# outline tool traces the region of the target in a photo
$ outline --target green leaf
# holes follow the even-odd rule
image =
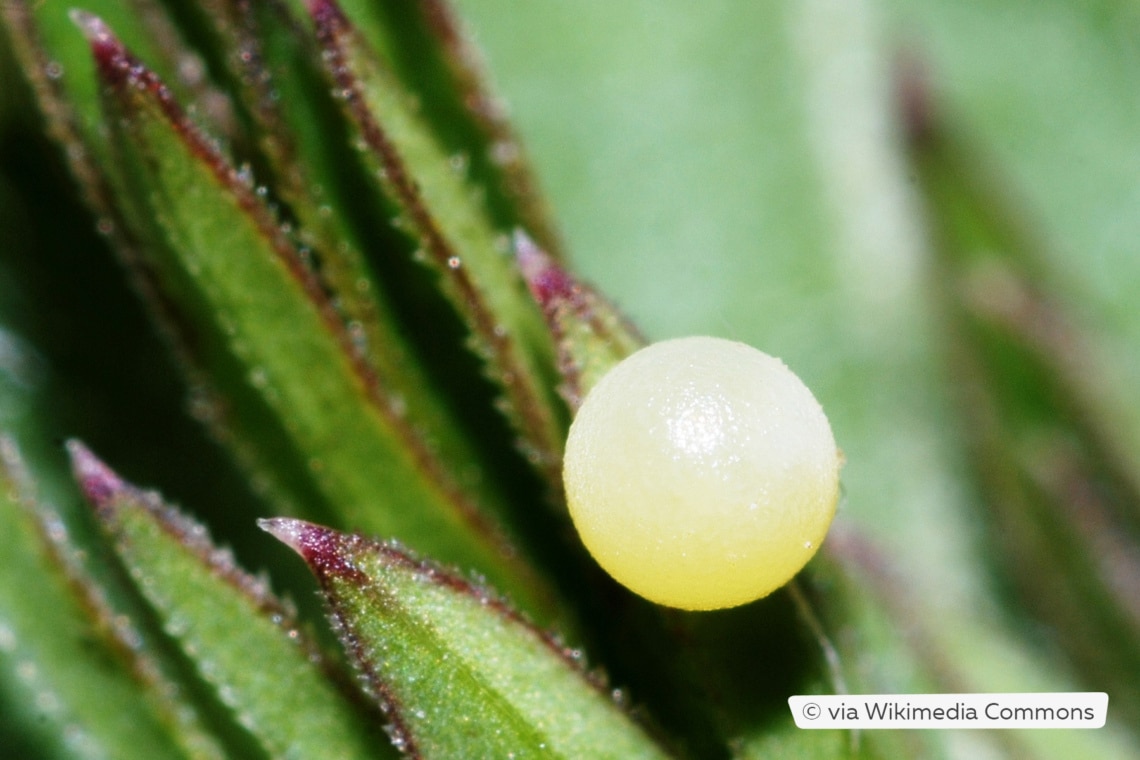
[[[189,328],[188,341],[215,380],[226,383],[218,391],[235,395],[234,411],[257,429],[245,430],[243,443],[257,458],[260,473],[274,475],[279,483],[303,482],[293,509],[338,517],[340,521],[396,537],[448,560],[479,569],[513,592],[528,610],[545,614],[550,598],[535,574],[510,548],[501,530],[469,497],[401,414],[398,399],[390,397],[356,347],[349,330],[302,255],[278,223],[250,179],[232,167],[184,115],[160,80],[130,55],[100,20],[80,15],[79,21],[90,39],[101,77],[123,184],[131,200],[137,225],[152,219],[146,262],[167,302],[175,304]]]
[[[158,494],[142,492],[125,483],[81,445],[72,441],[68,446],[77,480],[115,544],[116,550],[144,596],[156,610],[167,633],[174,638],[237,721],[255,736],[271,757],[326,758],[370,758],[382,756],[383,739],[367,721],[369,714],[352,701],[351,691],[335,689],[335,671],[298,627],[291,610],[272,595],[265,581],[253,578],[237,567],[231,554],[214,547],[203,527],[162,502]]]
[[[523,275],[534,298],[542,308],[544,316],[557,344],[559,369],[563,378],[561,390],[572,410],[577,410],[586,394],[608,370],[628,355],[646,344],[634,325],[596,290],[578,281],[521,231],[515,234],[515,250]]]
[[[395,718],[397,744],[410,756],[427,758],[490,757],[663,758],[664,754],[581,669],[580,654],[540,632],[489,591],[427,561],[417,560],[398,545],[373,541],[296,520],[279,518],[261,521],[262,527],[292,548],[311,566],[329,603],[331,617],[349,653],[375,695]]]
[[[469,425],[455,407],[468,403],[472,384],[452,362],[434,372],[418,343],[458,343],[462,338],[448,333],[453,321],[437,309],[448,309],[442,298],[424,290],[426,271],[410,259],[414,245],[391,227],[388,213],[375,213],[380,200],[368,192],[369,179],[349,138],[351,129],[326,84],[318,46],[283,5],[219,0],[203,7],[216,28],[227,63],[239,85],[268,164],[272,167],[272,188],[300,223],[297,236],[319,262],[319,278],[335,295],[335,301],[357,349],[375,373],[387,396],[397,404],[406,426],[414,430],[467,493],[505,522],[511,513],[500,479],[487,475],[494,468],[495,452],[488,450],[486,426]]]
[[[69,8],[61,4],[16,1],[4,4],[2,11],[7,34],[27,76],[36,91],[41,107],[55,136],[67,147],[73,166],[84,165],[76,172],[81,180],[95,166],[104,164],[108,157],[105,143],[93,138],[101,128],[98,88],[89,51],[68,17]],[[121,3],[97,0],[84,5],[112,22],[127,28],[129,42],[149,54],[157,52],[154,38],[141,33],[138,26],[127,21],[131,16]],[[89,193],[94,189],[88,182],[83,189]]]
[[[97,216],[99,233],[113,239],[123,259],[130,259],[137,254],[137,232],[124,225],[122,202],[106,175],[114,166],[114,157],[106,140],[95,67],[88,47],[75,31],[70,6],[64,3],[37,3],[15,0],[0,7],[7,38],[22,65],[23,73],[31,83],[51,136],[59,143],[74,179],[78,182],[83,199]],[[221,103],[225,111],[224,97],[211,89],[207,80],[199,77],[200,88],[191,84],[196,69],[202,65],[201,59],[187,47],[178,30],[152,0],[141,0],[131,9],[116,0],[89,0],[83,7],[125,30],[127,42],[146,57],[172,83],[172,91],[194,105],[203,104],[202,113],[211,115],[219,109],[209,105]]]
[[[566,424],[564,407],[552,389],[553,346],[508,252],[509,243],[502,231],[494,228],[478,195],[421,120],[408,94],[335,4],[323,1],[311,3],[311,11],[330,77],[354,125],[370,176],[399,210],[401,226],[418,239],[424,259],[441,274],[441,286],[469,326],[477,352],[487,360],[487,373],[501,387],[508,415],[521,435],[523,449],[553,484],[558,482],[560,454]]]
[[[440,146],[455,164],[463,167],[472,184],[484,190],[486,211],[496,229],[507,230],[521,226],[547,250],[555,254],[560,246],[544,198],[537,193],[537,183],[528,166],[524,149],[507,119],[506,108],[489,86],[481,58],[466,26],[446,0],[420,0],[408,3],[379,3],[354,0],[339,3],[365,39],[372,43],[406,91],[416,94],[416,105],[424,124],[431,129]]]
[[[155,708],[154,697],[138,687],[148,681],[148,666],[143,653],[130,647],[130,632],[110,630],[111,635],[129,633],[113,646],[98,630],[112,621],[92,604],[98,603],[97,590],[80,586],[73,553],[62,521],[39,503],[12,440],[0,436],[0,607],[0,700],[4,717],[0,722],[9,741],[11,730],[23,731],[28,753],[47,751],[54,756],[84,758],[148,758],[185,756]],[[181,727],[195,757],[221,757],[205,736],[192,736],[189,719]],[[22,748],[7,746],[6,751],[20,753]],[[133,662],[134,673],[122,665]]]

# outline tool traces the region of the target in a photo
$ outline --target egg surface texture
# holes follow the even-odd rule
[[[825,414],[811,392],[781,361],[744,344],[718,338],[692,337],[654,343],[620,362],[588,393],[571,426],[565,453],[564,480],[571,516],[584,544],[606,572],[633,591],[659,604],[694,610],[733,607],[764,596],[788,582],[817,551],[835,514],[841,458]]]

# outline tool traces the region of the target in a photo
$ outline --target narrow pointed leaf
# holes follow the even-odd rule
[[[506,109],[492,90],[478,50],[464,24],[448,0],[416,0],[412,2],[366,2],[349,0],[340,4],[346,14],[374,46],[407,92],[417,93],[417,104],[425,124],[432,130],[441,146],[457,165],[463,165],[470,179],[486,191],[486,207],[494,225],[503,230],[520,226],[528,230],[545,250],[557,255],[560,243],[544,201],[537,191],[537,183],[528,166],[525,152],[505,114]]]
[[[111,160],[106,143],[98,138],[102,128],[98,87],[88,46],[75,34],[74,25],[69,18],[70,4],[33,2],[26,0],[14,0],[3,4],[0,9],[12,47],[21,60],[25,74],[32,84],[53,135],[65,147],[65,154],[88,195],[99,181],[94,174]],[[127,42],[156,63],[156,69],[169,78],[176,71],[172,68],[162,68],[172,60],[163,54],[163,46],[167,41],[146,33],[135,21],[139,13],[146,14],[156,11],[151,0],[142,0],[133,8],[115,0],[92,0],[83,4],[85,9],[124,29]],[[173,77],[173,88],[181,95],[186,95],[181,78]]]
[[[302,479],[323,503],[297,506],[403,540],[464,566],[477,568],[513,592],[528,609],[542,611],[545,595],[532,571],[511,551],[499,528],[470,500],[401,415],[398,400],[389,396],[357,349],[348,330],[321,285],[248,179],[243,178],[187,119],[160,80],[133,58],[99,20],[81,15],[105,86],[105,97],[125,185],[141,218],[152,217],[154,244],[147,256],[167,298],[179,306],[208,368],[214,369],[243,403],[236,412],[248,414],[244,404],[260,404],[263,417],[280,429],[245,430],[245,442],[263,469],[287,483]],[[272,456],[284,447],[284,462]]]
[[[320,79],[316,42],[302,34],[284,6],[221,0],[206,4],[234,76],[243,89],[244,100],[257,126],[262,149],[275,174],[274,188],[300,221],[304,240],[320,255],[322,280],[336,293],[338,305],[355,334],[356,344],[393,395],[398,394],[410,420],[426,427],[433,438],[446,437],[449,429],[444,416],[383,295],[383,287],[367,264],[363,251],[383,233],[388,221],[372,219],[363,228],[354,211],[355,194],[344,159],[351,147],[329,139],[329,133],[346,127],[335,122],[344,119],[325,88],[307,86]]]
[[[469,326],[478,352],[487,360],[487,372],[503,391],[507,412],[521,435],[525,451],[553,482],[558,481],[558,466],[565,425],[565,412],[552,387],[553,348],[537,311],[527,295],[508,252],[508,239],[491,224],[476,189],[468,184],[422,122],[407,93],[333,2],[317,0],[309,4],[331,78],[356,128],[370,172],[400,213],[400,224],[418,239],[425,259],[439,271],[443,288]]]
[[[117,552],[148,601],[204,679],[216,689],[220,699],[272,757],[378,758],[383,741],[367,723],[367,715],[333,684],[317,650],[299,630],[290,610],[273,596],[264,583],[238,569],[231,554],[213,547],[203,527],[163,503],[157,494],[142,492],[127,484],[78,443],[68,444],[76,477],[108,532],[114,537]]]
[[[590,388],[618,362],[644,345],[645,341],[634,326],[599,292],[578,280],[542,250],[522,231],[515,233],[514,246],[521,270],[532,295],[540,306],[557,346],[558,364],[563,380],[560,390],[572,410],[576,410]]]
[[[133,590],[105,544],[93,520],[78,507],[81,500],[54,432],[106,413],[108,399],[97,389],[76,380],[71,365],[75,356],[61,356],[51,333],[64,330],[66,346],[82,341],[84,350],[105,358],[108,344],[98,332],[75,326],[72,314],[49,331],[35,331],[35,348],[10,332],[7,323],[0,330],[0,417],[19,445],[33,478],[15,478],[28,530],[4,529],[12,541],[27,541],[23,551],[41,555],[51,570],[34,585],[16,580],[3,587],[42,595],[63,610],[71,610],[86,624],[73,665],[82,670],[89,659],[108,672],[119,670],[150,716],[138,718],[141,724],[157,720],[189,757],[220,759],[228,755],[184,681],[187,670],[146,613],[145,603]],[[15,255],[6,262],[4,284],[10,288],[19,283],[28,302],[34,299],[35,307],[57,315],[61,302],[73,307],[84,298],[83,289],[104,282],[84,267],[72,291],[43,293],[33,276],[13,265],[20,260]],[[111,291],[98,286],[96,316],[102,329],[119,324]],[[138,407],[116,416],[121,423],[130,425],[155,412],[151,398],[123,394]],[[173,422],[159,413],[153,421],[168,435],[176,434],[182,444],[194,430],[190,421]],[[33,712],[25,722],[19,717],[24,711],[0,709],[10,720],[0,722],[0,745],[11,749],[6,739],[17,723],[39,724]],[[152,353],[142,351],[123,363],[119,378],[131,376],[131,367],[144,366],[157,375]],[[64,613],[45,614],[44,638],[70,630],[67,625],[51,626]],[[58,666],[63,668],[68,660],[66,647],[61,647]],[[115,348],[139,349],[138,342],[116,343]],[[8,472],[19,474],[24,468],[10,459]],[[43,202],[59,208],[54,197],[45,193]],[[22,550],[13,548],[10,568],[21,564],[14,558]],[[139,440],[146,440],[146,433],[135,430]],[[61,600],[54,593],[61,590],[66,594]],[[90,726],[97,735],[102,728]]]
[[[417,560],[396,545],[372,541],[296,520],[280,518],[262,521],[261,526],[299,553],[316,575],[347,650],[375,694],[395,718],[395,741],[409,755],[416,758],[501,757],[662,758],[664,753],[585,675],[574,653],[559,646],[486,590],[429,562]]]
[[[0,439],[0,620],[0,700],[7,724],[27,726],[28,739],[63,756],[81,758],[145,758],[186,756],[157,714],[150,696],[139,687],[143,672],[131,673],[113,652],[101,647],[95,632],[98,612],[81,603],[71,589],[49,533],[62,543],[65,529],[57,517],[35,501],[28,477],[10,438]],[[193,757],[220,757],[205,738],[189,741]]]
[[[497,479],[485,476],[487,453],[482,430],[466,430],[419,356],[414,340],[422,335],[425,320],[403,315],[393,301],[394,282],[407,284],[401,273],[369,264],[403,255],[392,247],[402,241],[385,216],[377,217],[361,189],[360,164],[347,136],[349,128],[342,111],[324,85],[318,46],[282,5],[216,0],[205,5],[228,54],[226,58],[255,120],[262,148],[274,172],[274,188],[300,222],[299,236],[320,260],[320,278],[333,293],[355,345],[389,396],[399,405],[405,425],[415,431],[465,490],[500,518],[509,512]]]

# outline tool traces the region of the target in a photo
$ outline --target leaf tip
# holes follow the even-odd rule
[[[99,76],[103,81],[114,85],[140,76],[143,70],[124,45],[105,22],[95,14],[79,9],[70,9],[69,14],[70,19],[80,30],[89,42]]]
[[[263,518],[257,520],[258,527],[273,536],[292,549],[303,556],[305,543],[303,536],[306,530],[317,527],[306,521],[281,517]]]
[[[78,440],[72,439],[66,442],[66,448],[71,461],[72,472],[86,499],[99,509],[109,507],[114,498],[127,487],[122,479]]]
[[[102,69],[114,68],[114,64],[125,54],[125,50],[108,25],[99,17],[92,13],[81,9],[73,8],[68,13],[70,19],[82,32],[90,44],[97,61]]]
[[[350,554],[345,543],[345,535],[334,530],[299,519],[280,517],[258,519],[258,526],[296,552],[318,576],[328,575],[357,576],[361,573],[352,563]]]
[[[90,12],[76,8],[71,8],[68,13],[70,19],[84,34],[90,42],[106,44],[114,42],[114,37],[109,28],[102,19]]]
[[[513,249],[522,275],[533,297],[545,311],[557,305],[557,301],[572,298],[576,289],[576,284],[572,277],[564,270],[521,229],[516,229],[513,234]]]

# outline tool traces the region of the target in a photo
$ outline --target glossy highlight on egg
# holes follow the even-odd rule
[[[816,553],[830,526],[838,500],[841,457],[825,414],[807,387],[779,360],[740,342],[708,337],[692,337],[658,342],[636,352],[611,369],[586,396],[571,426],[564,461],[564,483],[571,516],[584,545],[607,572],[631,590],[659,604],[691,610],[707,610],[736,606],[763,597],[788,582]]]

